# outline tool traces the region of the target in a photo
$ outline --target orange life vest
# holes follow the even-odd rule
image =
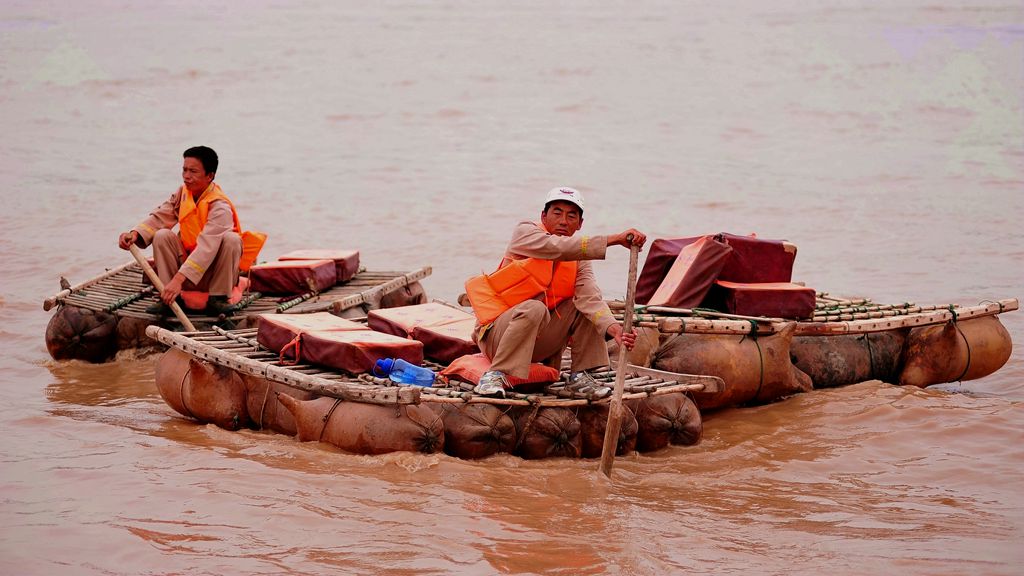
[[[543,293],[546,306],[551,310],[564,300],[574,297],[578,263],[574,261],[557,261],[535,258],[513,259],[505,257],[495,272],[476,276],[466,281],[465,286],[466,292],[476,316],[481,325],[488,325],[504,312],[514,306]]]
[[[258,254],[266,240],[266,235],[258,232],[242,231],[237,214],[232,202],[222,191],[218,184],[213,183],[200,195],[198,204],[184,185],[181,187],[178,217],[181,241],[187,253],[191,253],[196,248],[199,236],[206,224],[211,203],[215,201],[223,201],[227,203],[231,210],[233,222],[233,231],[239,234],[242,240],[242,253],[239,263],[239,269],[246,272],[256,260]]]

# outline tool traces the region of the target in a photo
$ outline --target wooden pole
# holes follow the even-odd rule
[[[622,408],[622,398],[624,390],[627,364],[627,355],[626,347],[620,343],[618,361],[616,371],[616,380],[607,420],[600,465],[600,471],[610,478],[621,426]],[[633,238],[630,234],[630,258],[625,309],[624,308],[623,334],[629,333],[632,329],[632,324],[635,300],[635,290],[639,247],[632,243]]]
[[[162,293],[164,285],[156,273],[149,264],[139,248],[135,244],[130,244],[129,250],[158,291]],[[172,301],[170,307],[185,329],[190,332],[195,332],[196,329],[178,304]]]

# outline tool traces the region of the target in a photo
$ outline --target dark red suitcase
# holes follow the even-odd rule
[[[729,313],[748,316],[761,316],[794,319],[812,318],[815,307],[816,293],[814,289],[791,283],[738,283],[718,280],[710,291],[704,305]]]

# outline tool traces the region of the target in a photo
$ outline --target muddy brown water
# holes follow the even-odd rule
[[[355,456],[277,435],[196,425],[172,413],[154,391],[154,357],[128,354],[106,365],[50,361],[44,346],[42,300],[56,292],[60,274],[76,283],[127,259],[114,239],[177,187],[182,149],[203,142],[222,154],[218,180],[238,206],[244,225],[271,234],[265,257],[314,246],[360,249],[364,264],[379,270],[434,266],[428,294],[453,301],[466,277],[495,267],[514,221],[536,217],[547,188],[573,184],[587,196],[584,231],[593,234],[636,226],[656,238],[722,231],[788,239],[800,246],[794,276],[815,288],[888,302],[963,303],[1024,295],[1024,67],[1024,12],[1018,2],[738,2],[727,3],[289,3],[257,1],[229,8],[191,1],[175,7],[115,2],[6,2],[0,14],[0,180],[4,197],[0,220],[0,572],[12,574],[294,574],[459,573],[666,574],[670,573],[1017,574],[1024,570],[1024,409],[1024,357],[1018,350],[1002,370],[979,381],[922,390],[871,382],[806,394],[771,405],[708,415],[701,445],[617,459],[612,483],[600,478],[594,461],[526,461],[503,455],[469,463],[440,455]],[[623,295],[627,251],[616,250],[594,267],[609,297]],[[1024,340],[1024,312],[1002,316],[1019,347]]]

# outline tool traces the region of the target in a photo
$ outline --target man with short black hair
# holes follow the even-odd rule
[[[184,288],[209,292],[206,313],[219,316],[228,306],[229,297],[238,280],[239,270],[246,270],[254,262],[266,235],[242,231],[234,206],[214,180],[219,162],[216,152],[205,145],[187,149],[183,154],[182,186],[133,229],[120,235],[117,245],[126,251],[132,243],[144,248],[152,242],[157,274],[165,286],[159,297],[164,305],[150,312],[168,313],[170,303],[174,302]],[[179,224],[179,231],[176,235],[171,229]]]
[[[634,228],[609,236],[574,236],[582,228],[584,205],[582,194],[576,189],[561,186],[548,192],[539,222],[524,221],[517,225],[498,272],[509,266],[519,267],[530,285],[539,287],[540,291],[531,296],[521,289],[521,283],[502,294],[479,294],[467,282],[467,292],[478,318],[477,341],[484,354],[491,359],[491,369],[483,375],[475,390],[478,394],[501,395],[508,386],[507,376],[527,377],[530,362],[541,362],[560,369],[562,351],[570,344],[572,361],[568,388],[601,396],[609,394],[610,388],[599,384],[588,371],[609,364],[605,336],[610,337],[631,350],[636,340],[636,332],[624,333],[622,325],[615,321],[596,283],[589,260],[604,259],[606,248],[611,245],[643,247],[646,236]],[[484,311],[478,304],[484,300],[509,304],[505,310]],[[485,285],[485,290],[491,290],[495,284]]]

